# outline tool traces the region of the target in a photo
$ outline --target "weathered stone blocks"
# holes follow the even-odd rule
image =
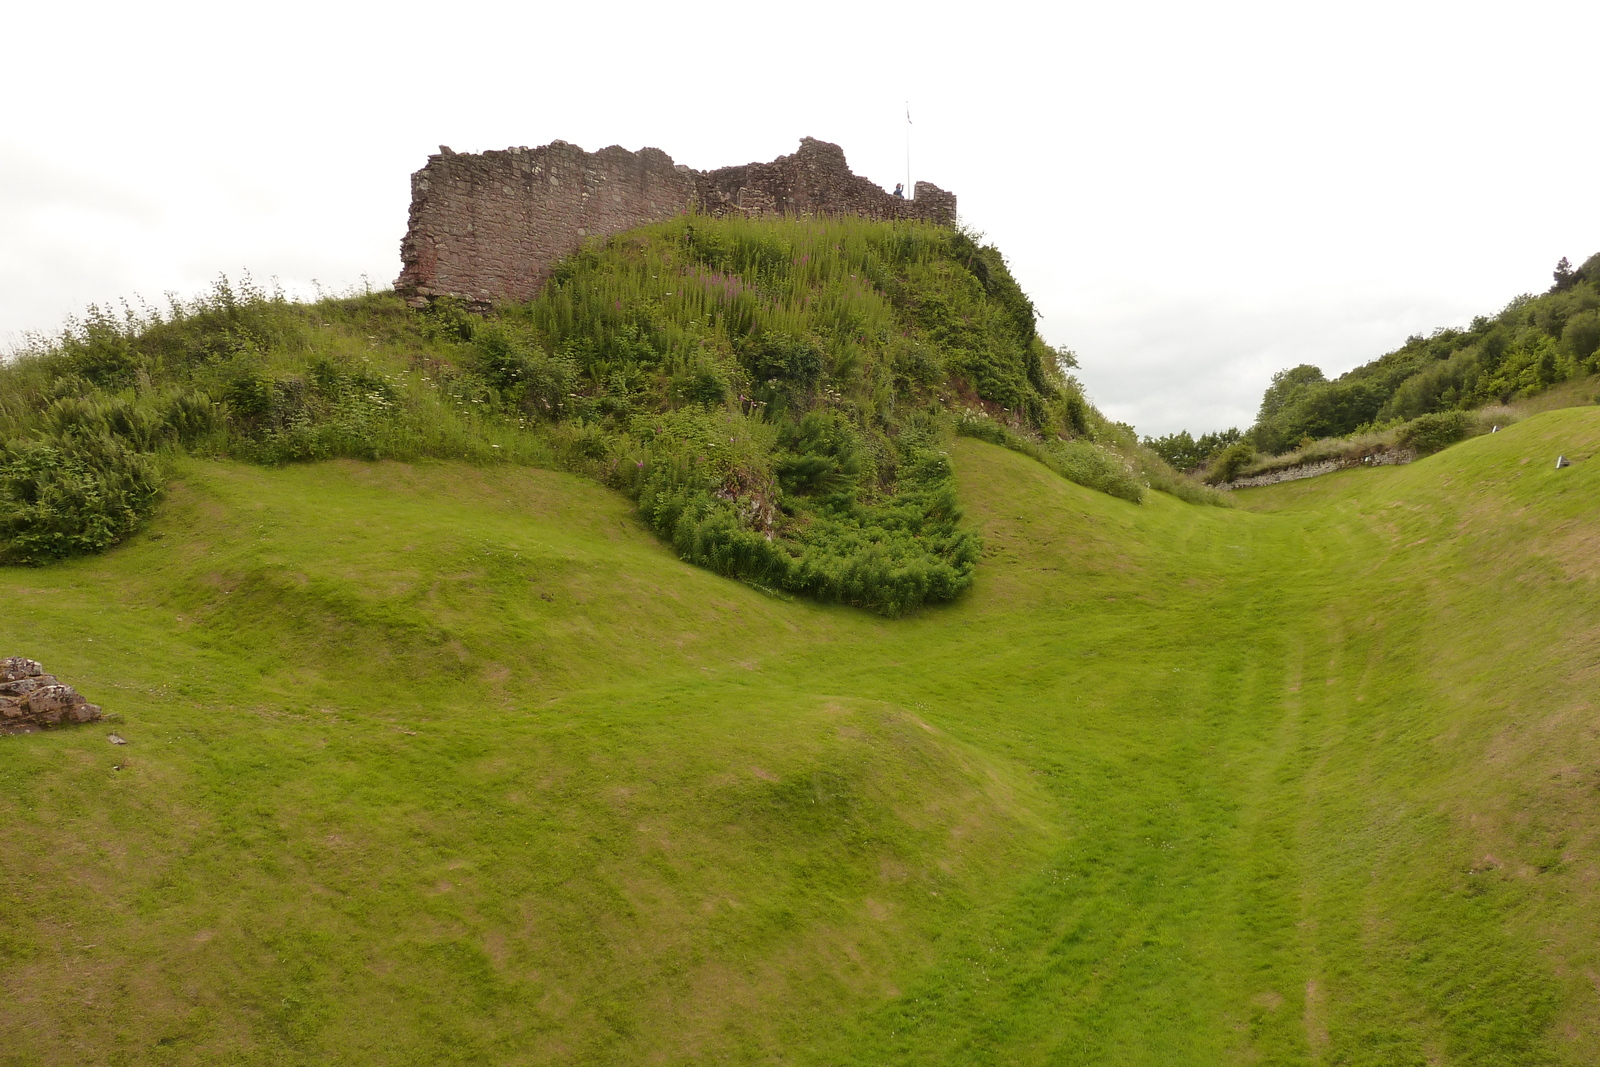
[[[1379,466],[1408,464],[1416,459],[1416,451],[1409,449],[1388,449],[1381,451],[1311,462],[1254,475],[1219,484],[1218,489],[1229,490],[1264,486],[1319,476],[1355,466]]]
[[[0,732],[21,732],[64,723],[82,723],[96,721],[102,717],[102,708],[90,703],[70,685],[61,684],[55,676],[48,674],[38,662],[20,656],[0,660]]]
[[[43,666],[36,661],[22,657],[10,657],[0,660],[0,682],[7,682],[37,677],[43,674]]]

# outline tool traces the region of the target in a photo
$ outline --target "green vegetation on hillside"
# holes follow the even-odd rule
[[[1573,270],[1564,258],[1555,270],[1553,287],[1545,294],[1519,296],[1493,318],[1479,316],[1465,329],[1440,328],[1428,337],[1412,336],[1398,349],[1329,381],[1316,366],[1305,364],[1275,373],[1261,401],[1256,422],[1246,434],[1232,430],[1195,439],[1187,431],[1144,440],[1144,444],[1181,471],[1207,466],[1242,438],[1264,456],[1298,453],[1314,442],[1389,431],[1389,442],[1431,451],[1465,437],[1473,429],[1463,413],[1537,396],[1555,386],[1600,372],[1600,254]]]
[[[1301,440],[1341,436],[1372,425],[1389,424],[1436,412],[1471,409],[1531,396],[1558,383],[1600,371],[1600,258],[1597,254],[1576,271],[1558,267],[1555,284],[1545,295],[1519,297],[1493,318],[1479,316],[1465,329],[1437,329],[1430,337],[1413,336],[1400,348],[1328,382],[1315,367],[1303,366],[1280,372],[1266,392],[1251,436],[1263,452],[1280,453]]]
[[[924,225],[842,220],[717,220],[689,217],[616,236],[567,258],[537,300],[481,318],[445,300],[417,313],[388,293],[304,305],[222,281],[207,297],[160,312],[114,316],[100,311],[0,370],[0,499],[11,503],[0,523],[0,559],[32,563],[105,548],[138,527],[155,505],[161,464],[182,451],[272,464],[328,458],[449,458],[566,467],[625,492],[684,559],[759,585],[897,614],[927,602],[950,600],[969,586],[980,546],[961,523],[946,453],[951,427],[1014,444],[1068,477],[1136,501],[1149,483],[1196,498],[1203,493],[1139,450],[1130,432],[1101,418],[1066,372],[1075,362],[1039,340],[1032,307],[996,251],[962,233]]]
[[[383,1063],[937,1065],[1095,1064],[1588,1065],[1599,1060],[1594,694],[1600,566],[1600,409],[1549,411],[1414,464],[1241,492],[1231,511],[1149,494],[1142,506],[1073,485],[1021,455],[963,436],[949,446],[964,510],[984,538],[985,564],[961,601],[896,621],[803,600],[781,601],[677,560],[624,497],[577,476],[517,466],[347,461],[274,467],[179,457],[166,504],[118,549],[45,568],[0,570],[0,650],[32,654],[120,718],[121,748],[93,728],[0,738],[0,1063],[146,1065]]]

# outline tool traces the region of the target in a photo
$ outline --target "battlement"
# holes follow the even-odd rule
[[[916,219],[948,226],[956,221],[956,197],[928,182],[916,182],[913,199],[898,198],[850,170],[841,147],[807,137],[795,153],[771,161],[702,172],[677,164],[660,149],[645,148],[633,153],[615,145],[593,153],[559,140],[538,148],[519,147],[479,154],[457,154],[444,147],[413,175],[408,231],[401,245],[402,270],[395,289],[415,304],[436,296],[453,296],[476,303],[520,302],[535,297],[557,260],[577,249],[586,238],[607,235],[695,210],[712,215],[854,215],[875,219]]]

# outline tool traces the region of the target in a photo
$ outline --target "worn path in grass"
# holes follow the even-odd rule
[[[1600,1057],[1595,836],[1600,550],[1600,411],[1550,412],[1405,468],[1357,471],[1240,494],[1240,510],[1193,508],[1156,493],[1142,508],[1079,489],[1020,456],[966,439],[954,451],[968,507],[988,546],[976,589],[959,604],[900,621],[771,597],[678,563],[611,494],[563,474],[436,465],[332,463],[278,470],[190,463],[150,531],[108,556],[43,570],[0,570],[0,648],[34,655],[124,718],[125,749],[92,728],[0,740],[0,1063],[210,1063],[1589,1063]]]

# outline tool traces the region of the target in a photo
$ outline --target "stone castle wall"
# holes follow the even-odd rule
[[[482,304],[527,301],[537,294],[555,263],[590,237],[607,235],[695,210],[710,214],[856,215],[874,219],[918,219],[946,226],[955,224],[957,197],[927,182],[917,182],[913,199],[900,199],[850,171],[840,147],[805,137],[796,153],[775,160],[702,172],[677,164],[661,150],[647,147],[635,153],[615,146],[592,153],[562,141],[532,149],[520,147],[480,154],[457,154],[444,147],[412,176],[412,200],[396,289],[416,305],[433,296],[451,296]]]

